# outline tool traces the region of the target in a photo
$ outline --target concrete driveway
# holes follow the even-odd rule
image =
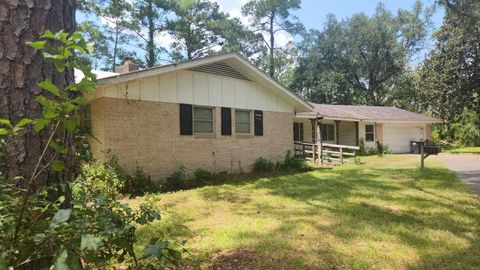
[[[480,155],[468,154],[455,154],[441,153],[436,157],[444,162],[447,168],[457,173],[460,180],[469,186],[476,193],[480,196]]]

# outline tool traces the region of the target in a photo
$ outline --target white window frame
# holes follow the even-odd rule
[[[196,135],[211,135],[215,134],[215,109],[214,107],[206,106],[201,106],[193,105],[192,112],[192,124],[193,134]],[[212,132],[206,132],[208,133],[202,132],[195,132],[195,122],[197,121],[210,122],[209,120],[201,119],[195,119],[195,108],[198,108],[211,109],[212,113],[212,121],[211,119],[212,125]]]
[[[235,123],[235,134],[238,135],[252,135],[252,110],[236,109],[235,110],[235,120],[234,125]],[[238,121],[237,117],[236,112],[248,112],[249,114],[249,122],[248,120],[249,126],[249,132],[247,133],[238,132],[237,127],[237,122],[244,123],[246,123],[246,121]]]
[[[365,124],[365,142],[374,142],[376,137],[375,130],[375,124]],[[373,134],[373,140],[367,140],[367,133],[369,134]],[[371,126],[373,127],[373,131],[371,132],[367,132],[367,126]]]

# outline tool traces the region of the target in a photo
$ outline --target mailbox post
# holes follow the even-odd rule
[[[425,142],[424,141],[420,142],[420,147],[421,165],[422,170],[424,167],[424,161],[428,156],[432,155],[436,155],[439,153],[440,149],[440,147],[436,146],[425,146]]]

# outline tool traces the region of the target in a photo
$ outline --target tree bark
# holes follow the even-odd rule
[[[58,73],[52,64],[45,61],[40,53],[31,48],[26,42],[36,41],[43,32],[48,29],[55,33],[62,29],[66,32],[73,33],[75,26],[75,0],[43,0],[39,1],[27,0],[1,0],[0,6],[0,118],[8,118],[13,124],[25,117],[33,119],[37,118],[41,115],[42,107],[34,100],[38,95],[47,95],[37,84],[44,79],[50,79],[59,89],[74,81],[73,69],[66,69],[64,73]],[[27,127],[22,135],[8,141],[5,151],[5,176],[13,182],[14,177],[21,177],[20,181],[15,178],[18,186],[22,186],[31,175],[46,143],[51,130],[45,129],[37,135],[31,127]],[[45,169],[36,180],[36,186],[44,185],[54,172]],[[48,161],[43,161],[41,165],[45,165]]]
[[[274,52],[274,47],[275,45],[274,38],[275,33],[274,32],[274,27],[273,23],[274,23],[275,14],[273,11],[270,20],[270,26],[269,30],[270,38],[270,50],[269,69],[269,73],[270,77],[274,78],[275,74]]]
[[[154,67],[155,65],[156,58],[155,51],[155,43],[154,36],[155,30],[153,6],[152,2],[148,2],[148,12],[147,16],[148,22],[148,33],[147,54],[148,52],[147,65],[149,67]]]

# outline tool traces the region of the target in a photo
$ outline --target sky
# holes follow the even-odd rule
[[[357,13],[363,12],[368,15],[373,15],[379,2],[384,3],[386,8],[395,14],[398,9],[411,9],[416,1],[414,0],[327,0],[302,0],[300,9],[292,12],[307,29],[322,29],[326,20],[328,14],[334,14],[339,20],[347,18]],[[233,17],[239,17],[243,23],[248,24],[248,18],[243,17],[241,13],[241,7],[249,0],[212,0],[217,2],[221,7],[223,11],[228,13]],[[442,8],[438,8],[433,15],[432,22],[435,29],[441,26],[444,13]],[[421,61],[429,50],[428,48],[434,44],[432,39],[426,42],[426,48],[412,61],[417,62]],[[278,40],[280,44],[285,43],[293,38],[283,32],[279,32]],[[433,5],[436,0],[422,0],[424,7]]]
[[[301,0],[301,8],[292,12],[307,29],[322,29],[329,13],[334,14],[339,20],[347,18],[357,13],[363,12],[368,15],[374,14],[377,5],[381,1],[388,10],[395,14],[398,9],[411,9],[416,0],[382,0],[384,1],[374,0]],[[241,14],[241,7],[249,0],[210,0],[218,3],[223,11],[230,14],[230,16],[239,18],[244,24],[249,25],[249,19],[245,17]],[[278,31],[276,38],[276,43],[281,46],[286,44],[289,41],[300,41],[300,37],[293,37],[282,31]],[[434,28],[438,28],[441,25],[444,12],[442,8],[437,8],[432,18]],[[422,61],[429,49],[434,43],[432,38],[426,44],[424,50],[419,53],[413,60],[414,65]],[[156,37],[158,44],[163,47],[168,48],[173,39],[166,33]],[[425,7],[434,4],[435,0],[421,0]],[[85,18],[82,14],[77,14],[77,19],[81,21]],[[143,52],[132,47],[131,48],[141,55]]]

